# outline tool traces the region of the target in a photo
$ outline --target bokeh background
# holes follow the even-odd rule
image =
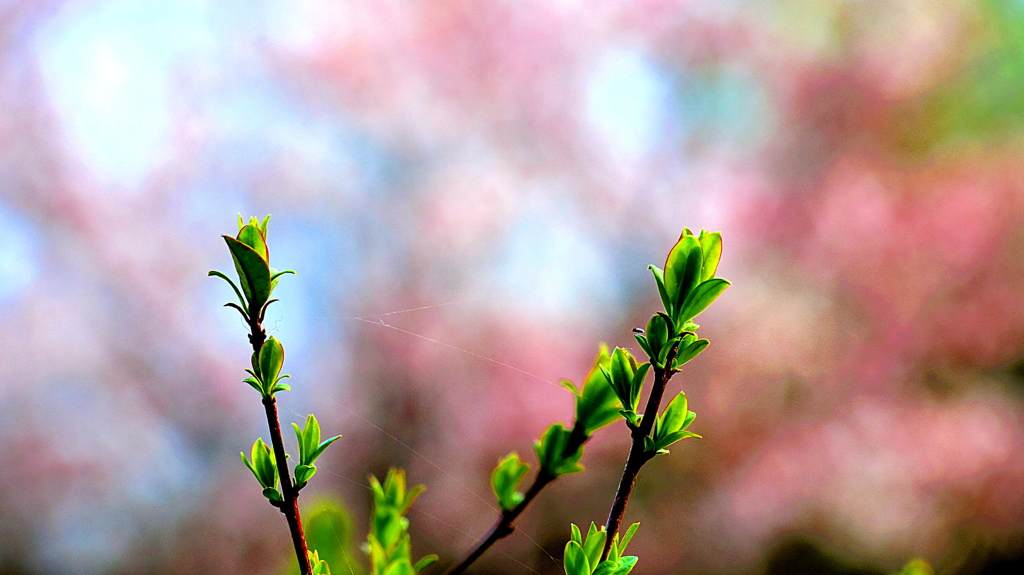
[[[532,442],[549,423],[571,419],[571,396],[556,382],[583,379],[600,342],[637,349],[630,332],[660,306],[647,264],[660,264],[683,226],[722,230],[726,246],[719,274],[735,283],[699,320],[712,345],[672,383],[688,392],[702,439],[683,442],[645,468],[626,518],[643,524],[630,550],[640,556],[637,574],[890,573],[915,556],[929,560],[940,573],[1014,573],[1024,540],[1024,3],[1016,0],[565,0],[471,1],[315,0],[5,0],[0,3],[0,574],[282,574],[292,553],[283,522],[236,456],[267,431],[257,396],[242,380],[249,351],[228,287],[205,272],[232,267],[220,234],[233,232],[236,216],[269,214],[272,264],[299,271],[281,281],[266,327],[284,342],[294,390],[279,399],[286,424],[315,411],[327,433],[342,433],[302,500],[341,502],[351,520],[336,539],[352,552],[334,573],[359,573],[368,506],[367,476],[397,464],[428,489],[411,513],[414,553],[455,561],[494,521],[489,470],[509,450],[532,458]],[[587,472],[558,480],[475,569],[480,573],[557,573],[570,522],[604,521],[629,443],[619,422],[597,434],[583,457]]]

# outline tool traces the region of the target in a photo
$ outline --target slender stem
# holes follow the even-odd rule
[[[460,563],[448,571],[446,575],[458,575],[462,573],[497,541],[511,534],[514,530],[513,522],[545,486],[554,481],[555,478],[542,470],[526,493],[522,502],[512,509],[503,511],[497,522],[490,531]]]
[[[297,500],[298,492],[293,488],[276,405],[276,400],[273,396],[263,397],[262,402],[264,406],[270,431],[271,441],[279,474],[284,502],[276,505],[286,517],[299,566],[301,575],[311,575],[312,568],[308,555],[308,549],[304,534]],[[250,332],[249,340],[257,357],[266,339],[266,334],[255,314],[250,314]]]
[[[270,396],[263,399],[269,425],[272,443],[279,472],[284,502],[279,508],[286,517],[302,575],[309,575],[312,571],[298,505],[298,493],[293,487],[287,462],[277,410],[275,397]]]
[[[486,536],[479,541],[460,563],[447,571],[445,575],[460,575],[497,541],[511,534],[515,528],[513,522],[533,500],[542,489],[559,477],[553,475],[545,469],[541,469],[530,487],[524,494],[524,499],[513,508],[502,512],[498,520]],[[575,453],[589,438],[581,425],[577,421],[572,430],[563,453],[564,456]]]
[[[671,367],[677,351],[675,345],[668,355],[663,368],[654,368],[655,376],[650,395],[642,418],[638,427],[632,430],[632,444],[609,514],[605,528],[607,534],[600,561],[607,559],[614,538],[620,528],[627,504],[641,467],[655,455],[646,451],[644,439],[650,435],[668,382],[674,373]]]

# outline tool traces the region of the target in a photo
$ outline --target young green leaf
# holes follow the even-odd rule
[[[263,394],[263,389],[261,383],[253,377],[243,379],[243,382],[248,384],[262,394]]]
[[[564,453],[571,432],[558,423],[550,426],[539,441],[535,442],[535,450],[542,469],[546,472],[556,477],[583,471],[583,467],[577,464],[582,455],[583,451],[582,447],[578,448],[571,454]]]
[[[331,444],[342,437],[341,435],[336,435],[321,442],[316,448],[311,456],[311,461],[315,461],[325,450]]]
[[[654,355],[648,341],[647,337],[643,335],[635,334],[634,333],[634,337],[646,355],[650,357]]]
[[[618,545],[619,554],[624,553],[627,546],[638,529],[640,525],[639,523],[633,523],[626,531]]]
[[[684,430],[695,419],[695,414],[687,409],[687,401],[684,393],[680,392],[670,403],[661,417],[656,420],[652,443],[647,450],[659,453],[667,453],[666,448],[678,441],[690,437],[701,437],[698,435]]]
[[[246,300],[236,284],[228,276],[221,272],[214,270],[208,271],[208,276],[221,278],[229,284],[235,293],[241,306],[244,308],[246,305]]]
[[[682,304],[680,310],[677,320],[681,321],[692,319],[703,311],[729,287],[730,282],[721,278],[714,278],[704,282],[699,285],[690,293]]]
[[[423,557],[416,562],[413,566],[414,571],[418,573],[428,566],[432,564],[438,560],[439,556],[435,554],[431,554]]]
[[[270,270],[269,265],[265,259],[251,247],[233,237],[224,235],[223,237],[229,248],[240,280],[242,290],[247,300],[247,310],[250,316],[258,312],[269,297],[270,291]]]
[[[671,401],[660,418],[656,421],[654,435],[656,440],[660,436],[680,430],[686,418],[688,405],[686,396],[684,392],[679,392]]]
[[[504,458],[493,471],[491,481],[493,490],[499,503],[499,507],[504,511],[514,509],[523,499],[523,494],[517,491],[522,481],[531,466],[521,460],[517,453],[513,452]]]
[[[263,442],[262,438],[258,438],[253,444],[251,452],[251,460],[246,457],[244,453],[240,453],[241,459],[254,475],[260,483],[263,488],[275,488],[278,482],[278,473],[275,462],[271,454],[270,448]]]
[[[610,376],[611,374],[611,385],[619,399],[623,407],[628,408],[635,409],[631,402],[631,391],[633,375],[635,371],[630,362],[629,352],[622,348],[616,348],[611,357]]]
[[[317,471],[316,466],[300,464],[295,469],[295,483],[297,489],[304,485],[314,476]]]
[[[280,381],[272,386],[270,390],[270,395],[273,395],[281,391],[291,391],[290,385],[280,382]],[[284,375],[279,378],[279,380],[286,378],[291,376],[289,375]]]
[[[248,246],[261,256],[263,260],[269,262],[269,252],[264,234],[258,226],[251,223],[242,228],[236,236],[237,240]]]
[[[663,270],[654,265],[650,265],[649,268],[652,272],[655,278],[659,293],[665,309],[671,316],[674,312],[674,307],[672,301],[666,288]]]
[[[703,282],[713,278],[717,270],[722,251],[722,241],[720,232],[710,233],[703,229],[699,237],[703,255],[703,263],[700,281]]]
[[[642,363],[636,370],[632,378],[629,401],[630,402],[629,406],[634,413],[636,411],[641,393],[644,380],[648,372],[651,365],[650,363]]]
[[[593,521],[592,522],[583,547],[584,552],[587,556],[588,564],[593,566],[597,566],[600,560],[600,556],[603,550],[607,536],[607,532],[602,528],[598,529]]]
[[[290,274],[296,274],[296,272],[292,270],[277,271],[275,268],[270,268],[271,276],[270,293],[273,293],[283,275]]]
[[[301,447],[304,447],[306,457],[303,459],[303,463],[311,464],[313,460],[312,456],[316,449],[320,445],[321,431],[319,424],[316,418],[313,414],[309,414],[304,425],[303,437],[304,441]]]
[[[259,358],[260,374],[265,387],[270,388],[278,380],[284,361],[284,349],[282,344],[274,336],[270,336],[265,342],[260,350]]]
[[[678,315],[678,311],[699,280],[703,263],[703,258],[700,244],[695,236],[689,235],[683,235],[669,253],[665,266],[665,287],[668,294]]]
[[[570,540],[575,542],[582,547],[584,541],[580,529],[575,523],[571,523],[571,538]]]
[[[620,417],[619,411],[621,407],[616,399],[616,392],[612,388],[606,373],[611,360],[608,355],[607,348],[602,345],[593,365],[585,379],[575,403],[575,421],[582,426],[588,438],[594,431],[611,423]]]
[[[667,317],[659,312],[651,317],[647,324],[646,335],[649,348],[648,355],[651,362],[657,362],[662,353],[662,350],[667,347],[669,338],[671,337]]]
[[[709,345],[709,341],[705,339],[697,339],[684,346],[680,345],[673,367],[675,369],[679,369],[679,367],[695,358],[698,355]]]
[[[564,555],[564,568],[566,575],[591,575],[591,570],[587,557],[582,547],[576,541],[571,541],[566,544]]]

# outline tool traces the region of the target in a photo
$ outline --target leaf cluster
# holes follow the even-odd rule
[[[428,555],[413,563],[411,559],[411,550],[410,537],[408,533],[409,521],[405,516],[414,501],[426,489],[422,484],[407,490],[405,472],[401,469],[392,468],[387,472],[383,485],[373,474],[368,478],[373,495],[373,507],[369,534],[363,548],[370,558],[371,568],[370,575],[414,575],[438,559],[437,555]]]
[[[341,435],[336,435],[321,442],[321,433],[319,423],[313,414],[309,414],[303,428],[294,423],[292,425],[296,435],[301,460],[294,470],[295,482],[294,488],[299,491],[315,474],[318,468],[313,464],[329,445],[341,437]]]
[[[244,370],[251,376],[242,380],[261,393],[261,397],[271,397],[279,391],[290,391],[290,386],[281,382],[291,375],[280,373],[284,362],[284,346],[272,335],[264,343],[260,349],[259,353],[252,353],[251,367]]]
[[[224,304],[239,311],[248,323],[262,323],[267,307],[274,301],[269,298],[284,274],[295,274],[292,270],[278,271],[269,265],[269,251],[266,238],[270,215],[261,221],[254,217],[246,224],[239,214],[238,219],[238,234],[234,237],[226,235],[222,236],[227,244],[239,279],[238,285],[224,273],[213,270],[207,275],[222,278],[230,284],[238,299],[238,304],[232,303]]]
[[[608,352],[607,346],[601,345],[594,362],[581,387],[568,380],[563,380],[560,384],[574,394],[574,426],[569,430],[559,422],[551,425],[533,445],[543,475],[549,480],[565,475],[581,472],[584,468],[579,463],[583,453],[583,445],[596,431],[622,417],[622,406],[606,375],[608,367],[612,360]],[[502,459],[492,473],[491,485],[502,511],[512,510],[523,501],[523,494],[517,490],[531,467],[523,461],[514,451]]]
[[[279,478],[279,472],[271,448],[259,437],[253,444],[251,452],[251,461],[242,451],[240,454],[242,461],[252,472],[259,482],[263,490],[263,495],[272,502],[278,503],[283,502],[283,497],[278,488]]]
[[[602,562],[600,558],[607,539],[607,533],[603,526],[599,528],[592,522],[585,539],[576,524],[571,524],[571,538],[564,549],[564,568],[566,575],[628,575],[637,562],[637,556],[622,556],[626,547],[639,527],[639,523],[632,524],[620,540],[617,533],[613,538],[608,557]]]
[[[722,294],[731,283],[715,276],[722,251],[721,233],[702,230],[697,237],[685,227],[682,235],[667,256],[664,270],[653,265],[649,266],[654,276],[665,310],[654,315],[648,323],[643,334],[636,335],[636,339],[655,367],[676,370],[699,354],[710,342],[696,337],[697,325],[692,320]],[[667,365],[674,349],[674,356],[671,365]]]
[[[664,270],[650,266],[656,280],[661,298],[668,316],[674,326],[682,326],[708,307],[731,283],[726,280],[715,277],[722,251],[722,241],[720,232],[711,233],[703,229],[697,237],[688,228],[684,228],[680,238],[670,251],[667,257]]]
[[[683,439],[690,438],[700,438],[700,436],[686,430],[696,417],[696,413],[689,411],[685,392],[679,392],[668,405],[665,410],[655,421],[652,437],[644,437],[645,450],[650,456],[669,453],[667,447]]]

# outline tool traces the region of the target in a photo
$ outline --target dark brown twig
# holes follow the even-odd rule
[[[276,404],[276,400],[273,396],[263,397],[262,402],[265,408],[273,449],[281,483],[283,502],[273,504],[285,515],[302,575],[311,575],[312,568],[308,555],[308,549],[304,534],[297,500],[298,494],[292,484]],[[249,326],[251,331],[249,339],[257,358],[266,339],[266,334],[259,321],[250,319]]]
[[[609,514],[605,528],[607,534],[600,561],[607,559],[614,538],[620,528],[627,504],[640,470],[644,464],[655,455],[645,449],[645,438],[651,434],[667,384],[675,372],[671,367],[676,355],[678,343],[668,353],[664,368],[654,367],[655,376],[650,395],[642,418],[638,427],[632,429],[632,445]]]
[[[524,494],[524,499],[512,509],[503,511],[496,523],[484,538],[482,538],[460,563],[447,571],[445,575],[460,575],[497,541],[511,534],[515,528],[513,522],[533,500],[541,490],[558,478],[541,468],[529,489]],[[577,452],[589,438],[578,421],[574,426],[563,452],[563,457]]]

